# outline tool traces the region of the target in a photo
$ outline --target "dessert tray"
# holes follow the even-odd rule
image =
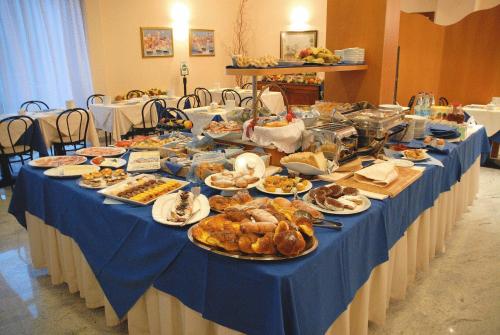
[[[312,187],[312,183],[308,180],[297,177],[293,178],[285,176],[274,175],[266,177],[262,182],[258,184],[256,188],[260,191],[264,193],[276,195],[290,195],[302,193],[309,191]]]
[[[123,154],[127,151],[127,149],[119,147],[91,147],[87,148],[84,148],[80,149],[75,152],[77,155],[91,157],[98,157],[96,156],[108,157],[119,156]]]
[[[189,184],[189,182],[146,174],[141,174],[130,178],[122,182],[98,191],[106,197],[132,204],[139,205],[148,205],[152,203],[161,196],[178,190]]]
[[[114,185],[127,179],[130,176],[122,169],[111,170],[110,168],[105,168],[101,170],[82,175],[82,178],[78,181],[78,185],[84,188],[95,189],[100,189]]]
[[[87,161],[87,157],[77,156],[49,156],[45,157],[42,157],[38,159],[30,161],[29,164],[30,166],[38,168],[51,168],[66,165],[76,165],[84,163]]]

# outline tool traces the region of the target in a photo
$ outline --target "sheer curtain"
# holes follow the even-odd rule
[[[66,100],[74,99],[78,107],[85,106],[86,97],[92,94],[92,85],[80,0],[0,0],[0,114],[8,114],[17,113],[21,103],[27,100],[41,100],[47,103],[50,108],[64,107]]]

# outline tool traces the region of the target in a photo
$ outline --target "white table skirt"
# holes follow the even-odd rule
[[[455,184],[450,191],[442,193],[432,207],[421,214],[392,248],[389,253],[389,260],[375,267],[367,281],[358,291],[350,305],[331,326],[326,334],[345,335],[359,335],[368,334],[368,320],[378,325],[384,324],[390,299],[404,299],[408,285],[414,280],[417,271],[427,271],[431,259],[437,254],[445,252],[445,240],[451,232],[454,223],[458,220],[465,209],[472,203],[479,186],[480,159],[478,158],[468,171],[463,175],[461,181]],[[107,325],[112,326],[120,322],[106,298],[89,266],[75,242],[38,218],[26,212],[32,261],[34,268],[47,268],[53,284],[67,283],[70,293],[79,292],[89,309],[103,306]],[[202,318],[200,314],[187,307],[174,297],[151,287],[137,302],[127,314],[129,334],[238,334],[238,332]]]

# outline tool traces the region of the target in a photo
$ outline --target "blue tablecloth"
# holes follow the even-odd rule
[[[173,295],[208,319],[237,330],[252,334],[322,334],[345,309],[374,267],[388,259],[388,252],[410,225],[423,211],[431,206],[440,193],[449,189],[483,152],[490,152],[485,130],[481,128],[464,142],[452,146],[449,155],[432,154],[444,163],[445,168],[427,167],[422,177],[395,198],[382,201],[372,200],[372,206],[368,211],[352,216],[329,216],[344,223],[344,229],[340,232],[318,228],[316,234],[319,240],[319,247],[314,253],[298,259],[275,263],[236,260],[210,253],[191,244],[186,237],[186,228],[164,227],[152,221],[151,207],[134,207],[127,205],[103,205],[102,197],[91,190],[79,188],[73,180],[53,180],[43,176],[43,171],[24,166],[20,173],[9,210],[24,225],[24,212],[28,211],[77,241],[112,306],[121,318],[151,285]],[[203,193],[209,196],[216,191],[203,187]]]

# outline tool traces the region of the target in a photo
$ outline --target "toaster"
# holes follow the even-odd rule
[[[316,152],[323,152],[326,158],[341,163],[353,159],[357,157],[356,153],[358,142],[358,135],[356,129],[351,125],[339,122],[327,123],[307,129],[311,132],[312,138],[312,144],[310,144],[309,150]]]

